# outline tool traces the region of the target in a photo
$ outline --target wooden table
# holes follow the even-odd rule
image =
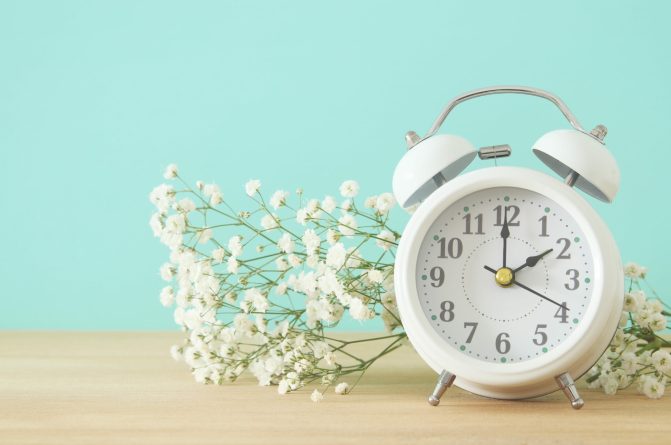
[[[174,362],[168,355],[168,347],[180,338],[180,333],[100,333],[0,332],[0,444],[232,444],[381,444],[410,443],[471,444],[575,444],[590,443],[671,444],[671,396],[651,401],[631,390],[612,397],[582,388],[586,406],[580,411],[572,410],[561,392],[525,402],[487,400],[454,388],[448,390],[440,406],[434,409],[425,402],[434,384],[436,376],[418,357],[410,347],[404,347],[384,359],[366,375],[354,393],[343,397],[330,393],[321,403],[310,402],[311,389],[281,396],[272,388],[257,386],[252,376],[227,386],[205,386],[195,383],[183,364]]]

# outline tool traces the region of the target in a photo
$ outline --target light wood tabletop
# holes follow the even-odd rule
[[[168,353],[169,346],[179,340],[180,333],[0,332],[0,444],[236,444],[389,444],[404,443],[571,444],[594,443],[671,444],[671,396],[657,400],[649,400],[632,389],[612,397],[582,388],[585,407],[579,411],[572,410],[561,392],[528,401],[502,401],[485,399],[455,388],[449,388],[439,407],[429,407],[425,398],[434,385],[436,376],[419,358],[410,347],[406,346],[384,358],[366,374],[354,392],[343,397],[330,392],[319,404],[310,400],[310,388],[281,397],[274,387],[259,387],[251,375],[226,386],[206,386],[195,383],[184,364],[172,361]]]

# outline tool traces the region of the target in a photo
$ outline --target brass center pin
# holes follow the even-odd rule
[[[509,287],[512,283],[514,278],[514,274],[511,269],[506,267],[501,267],[503,268],[498,269],[495,275],[495,280],[498,285],[502,287]]]

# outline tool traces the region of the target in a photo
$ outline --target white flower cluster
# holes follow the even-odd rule
[[[187,363],[198,382],[218,384],[233,381],[248,369],[262,385],[276,385],[281,395],[315,382],[325,387],[312,393],[312,400],[321,401],[325,389],[334,384],[335,394],[348,394],[352,388],[341,377],[362,372],[378,357],[398,347],[405,336],[404,332],[393,333],[400,325],[393,286],[393,252],[399,236],[385,224],[395,202],[392,194],[386,193],[366,199],[362,211],[353,202],[361,188],[356,181],[346,181],[340,186],[341,202],[328,195],[323,200],[311,199],[303,205],[302,192],[298,193],[299,206],[290,205],[291,193],[281,190],[274,192],[266,203],[261,193],[261,181],[249,180],[243,188],[254,204],[254,209],[236,213],[223,203],[223,194],[218,186],[198,181],[194,190],[179,177],[177,165],[170,164],[163,177],[181,182],[178,193],[172,185],[161,184],[151,192],[150,199],[158,211],[149,219],[152,231],[170,250],[169,262],[160,267],[160,276],[169,283],[160,293],[161,305],[174,308],[174,320],[186,333],[185,342],[171,349],[172,356]],[[383,337],[391,342],[373,359],[357,359],[353,352],[346,351],[351,341],[333,339],[325,330],[336,326],[345,315],[362,322],[379,318],[389,334]]]
[[[629,290],[624,297],[624,308],[618,329],[609,348],[587,375],[588,385],[592,388],[602,388],[606,394],[614,394],[619,390],[636,383],[640,392],[651,398],[661,398],[671,377],[671,355],[667,349],[671,344],[657,333],[666,329],[668,312],[659,298],[647,298],[646,293],[640,287],[640,280],[645,279],[647,269],[631,262],[625,266],[625,275],[630,281]]]

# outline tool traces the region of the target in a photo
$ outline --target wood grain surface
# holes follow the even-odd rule
[[[320,404],[311,402],[308,389],[280,397],[274,388],[258,386],[251,375],[227,386],[205,386],[195,383],[183,364],[174,362],[168,355],[169,346],[180,339],[180,333],[0,332],[0,444],[235,444],[417,444],[421,443],[452,444],[484,443],[489,444],[667,444],[671,443],[671,396],[657,400],[649,400],[632,389],[612,397],[582,388],[585,407],[579,411],[572,410],[560,392],[529,401],[502,401],[485,399],[455,388],[449,389],[439,407],[432,408],[425,402],[436,377],[409,346],[401,348],[373,367],[351,395],[340,396],[330,392]]]

